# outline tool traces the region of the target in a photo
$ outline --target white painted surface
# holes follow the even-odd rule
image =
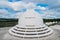
[[[18,23],[17,26],[15,26],[9,30],[9,33],[14,36],[17,36],[17,37],[23,37],[24,39],[26,37],[28,38],[29,37],[29,38],[34,38],[35,37],[39,38],[39,37],[45,37],[45,36],[49,36],[52,35],[53,32],[53,30],[48,27],[43,23],[43,20],[40,14],[34,11],[33,9],[28,9],[26,12],[21,14],[20,18],[19,18],[19,21]],[[17,28],[17,29],[14,29],[14,28]],[[33,31],[32,33],[31,31]],[[32,30],[29,29],[32,29]],[[47,28],[45,29],[45,28]],[[22,31],[21,30],[22,29]],[[23,30],[23,29],[25,29]],[[38,29],[40,29],[38,30]],[[27,32],[27,31],[29,31]],[[18,28],[17,27],[18,27]],[[19,31],[18,31],[19,30]],[[33,30],[34,30],[34,31]]]
[[[60,25],[55,25],[53,26],[49,26],[54,29],[60,30]]]

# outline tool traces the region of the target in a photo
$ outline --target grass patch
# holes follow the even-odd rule
[[[18,22],[8,22],[4,21],[6,22],[0,22],[0,27],[10,27],[14,26],[18,24]]]

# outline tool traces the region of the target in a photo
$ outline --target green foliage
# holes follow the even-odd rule
[[[0,18],[0,27],[12,27],[18,24],[18,19],[12,19]],[[43,19],[44,23],[49,22],[57,22],[55,21],[59,22],[60,20],[60,18],[56,19]]]
[[[56,18],[58,19],[43,19],[44,23],[47,22],[59,22],[60,20],[60,18]]]
[[[18,24],[18,19],[0,19],[0,27],[12,27]]]

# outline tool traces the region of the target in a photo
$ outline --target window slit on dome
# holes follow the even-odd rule
[[[26,27],[35,27],[35,25],[26,25]]]
[[[33,19],[37,17],[35,17],[24,17],[27,19]]]

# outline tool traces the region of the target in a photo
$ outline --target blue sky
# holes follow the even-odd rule
[[[51,0],[0,0],[0,18],[18,18],[18,13],[19,11],[21,12],[22,10],[24,12],[26,11],[26,8],[23,7],[20,7],[22,5],[18,6],[19,4],[23,4],[24,5],[25,3],[29,3],[29,2],[32,3],[33,2],[34,4],[33,5],[44,7],[46,8],[46,10],[40,10],[36,8],[38,10],[34,10],[42,15],[43,18],[60,18],[60,0],[53,0],[51,1]],[[21,3],[19,2],[22,1]],[[15,7],[17,5],[17,7]],[[18,5],[17,4],[18,4]],[[20,10],[21,9],[21,10]]]

